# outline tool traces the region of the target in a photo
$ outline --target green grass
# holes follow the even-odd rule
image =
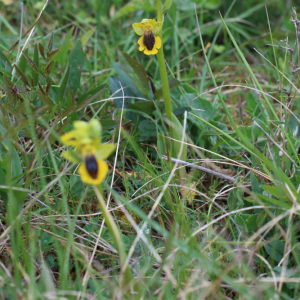
[[[296,3],[286,4],[270,1],[266,7],[259,1],[196,1],[196,12],[192,1],[174,0],[165,17],[163,28],[164,55],[171,93],[173,115],[171,124],[166,117],[157,56],[147,56],[138,51],[137,36],[132,29],[132,24],[146,18],[156,18],[156,1],[115,1],[50,1],[44,10],[45,2],[27,1],[23,7],[16,1],[7,6],[0,0],[0,299],[298,299],[300,284],[300,245],[299,241],[300,167],[299,150],[300,144],[299,57],[299,36],[292,21],[294,6],[300,20],[300,6]],[[72,129],[73,121],[99,119],[102,125],[102,142],[116,143],[118,150],[108,158],[109,172],[102,186],[105,203],[117,226],[112,234],[111,227],[104,220],[98,190],[81,182],[76,166],[68,162],[60,155],[66,149],[59,137]],[[173,159],[185,160],[171,163],[165,159],[171,146]],[[292,51],[286,49],[285,38]],[[115,238],[120,231],[121,241]]]

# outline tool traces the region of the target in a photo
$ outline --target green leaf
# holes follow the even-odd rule
[[[152,121],[148,119],[143,119],[145,120],[140,121],[138,125],[138,132],[140,136],[140,141],[143,141],[148,139],[148,138],[156,136],[157,133],[156,124]]]
[[[49,64],[48,63],[45,69],[45,72],[48,76],[50,74],[55,62],[53,59]]]
[[[277,262],[279,262],[283,257],[284,252],[285,244],[283,241],[277,240],[275,240],[264,246],[265,249],[271,258],[272,258]]]
[[[35,72],[38,72],[38,68],[34,61],[25,53],[27,52],[23,52],[23,54],[22,54],[30,65],[37,71]]]
[[[184,114],[185,111],[189,112],[193,110],[189,107],[183,106],[175,109],[174,110],[173,112],[175,116],[178,116]]]
[[[243,207],[244,205],[244,201],[242,195],[242,193],[240,189],[234,189],[230,191],[227,202],[229,207],[230,212],[235,210]]]
[[[155,109],[155,106],[153,102],[151,101],[137,101],[139,102],[132,103],[128,103],[128,104],[131,108],[144,113],[148,115],[151,115]]]
[[[61,82],[59,89],[57,91],[57,102],[63,104],[65,103],[64,99],[67,87],[68,79],[69,81],[70,71],[70,67],[68,67],[67,70],[64,75]]]
[[[171,6],[172,2],[172,0],[166,0],[163,7],[163,14],[167,12]]]
[[[27,65],[28,65],[27,61],[23,55],[22,55],[20,59],[19,65],[18,66],[21,71],[25,74],[26,74]]]
[[[61,50],[59,49],[57,49],[49,53],[48,54],[48,60],[49,60],[54,56]]]
[[[48,95],[50,92],[52,85],[52,78],[50,78],[47,84],[46,89],[46,94]]]
[[[81,42],[83,47],[85,46],[85,45],[89,40],[95,32],[97,27],[93,27],[93,28],[86,32],[80,39]]]
[[[118,10],[114,16],[114,19],[116,19],[126,15],[131,14],[135,11],[139,10],[144,11],[151,11],[155,10],[155,6],[153,6],[152,1],[146,0],[147,1],[136,0],[132,0],[120,9]]]
[[[4,158],[2,164],[6,173],[7,174],[11,174],[12,182],[15,184],[22,184],[24,180],[20,180],[20,175],[22,175],[23,174],[21,162],[19,155],[15,148],[11,148],[13,149],[9,149],[9,151],[12,151],[12,154],[8,152],[4,155]]]
[[[51,52],[53,47],[54,34],[52,31],[51,35],[48,45],[48,51]]]
[[[290,209],[291,207],[291,203],[286,201],[281,201],[285,199],[282,199],[278,200],[264,195],[257,194],[256,196],[258,197],[260,201],[258,201],[252,197],[248,197],[244,199],[248,201],[249,202],[256,203],[260,205],[262,203],[267,206],[271,205],[274,206],[274,205],[285,209]]]
[[[38,83],[39,77],[39,53],[37,45],[35,45],[34,52],[34,58],[33,60],[35,64],[36,68],[33,68],[32,71],[32,76],[35,87]]]
[[[72,44],[72,33],[73,29],[71,29],[67,34],[64,39],[64,41],[60,48],[60,51],[55,55],[54,60],[58,63],[62,65],[66,64],[65,63],[68,59],[68,53],[71,48]]]
[[[4,68],[10,72],[11,72],[12,68],[10,61],[9,61],[5,55],[5,54],[0,51],[0,67],[2,64]]]
[[[285,195],[284,190],[282,187],[266,185],[261,185],[262,188],[268,193],[273,196],[273,197],[287,200],[287,196]]]
[[[18,76],[20,76],[20,77],[22,81],[25,85],[30,86],[26,76],[17,65],[14,65],[14,67]]]
[[[175,78],[172,78],[168,81],[170,90],[172,90],[181,85],[181,82]],[[155,92],[153,99],[154,98],[156,100],[161,99],[163,96],[162,92],[162,88],[161,88],[159,89]]]
[[[221,4],[221,0],[211,0],[207,1],[202,1],[204,2],[203,5],[204,3],[204,8],[212,10],[217,9]]]
[[[77,41],[77,42],[69,58],[70,73],[69,78],[69,86],[73,94],[75,95],[80,84],[81,72],[82,69],[84,64],[84,55],[82,49],[81,41]]]
[[[123,52],[120,56],[120,63],[123,70],[128,74],[139,91],[149,99],[150,99],[150,83],[147,72],[146,71],[142,65],[135,60],[130,57],[127,53]]]
[[[44,47],[43,46],[41,43],[38,44],[39,52],[44,59],[46,60]]]
[[[183,144],[180,142],[174,141],[170,142],[172,143],[172,157],[180,159],[185,161],[187,157],[187,146],[185,143],[187,142],[186,135],[183,140]],[[181,141],[182,139],[182,135],[186,133],[184,132],[183,131],[183,127],[180,122],[174,114],[172,114],[171,120],[172,124],[169,125],[172,127],[173,132],[173,136],[175,140]],[[180,152],[181,147],[182,147],[182,151],[180,157],[178,157],[178,155]]]
[[[12,170],[12,177],[13,179],[17,177],[23,173],[21,163],[21,161],[17,151],[14,148],[12,158],[12,166],[11,164]],[[23,180],[21,180],[17,182],[21,184],[23,183]]]
[[[160,155],[166,155],[167,153],[167,138],[163,135],[160,133],[159,132],[157,136],[158,139],[157,143],[158,147],[158,151]]]
[[[41,99],[44,104],[46,104],[46,107],[47,105],[49,109],[53,107],[54,101],[48,96],[50,95],[46,95],[43,93],[45,92],[35,91],[36,95]]]
[[[256,231],[257,229],[257,224],[256,220],[257,216],[254,214],[244,214],[240,213],[235,216],[235,220],[237,224],[240,228],[242,230],[245,232],[250,233],[250,234]]]
[[[14,86],[9,77],[5,74],[3,74],[4,88],[5,91],[7,95],[9,102],[10,100],[12,104],[17,98],[16,94],[12,92],[14,88]]]

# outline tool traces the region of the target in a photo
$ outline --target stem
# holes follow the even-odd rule
[[[125,251],[123,247],[123,244],[120,232],[112,216],[108,210],[102,195],[102,190],[100,186],[96,187],[94,187],[95,193],[98,199],[100,206],[100,208],[106,224],[111,234],[118,251],[119,254],[121,270],[122,270],[124,265],[126,261],[126,255]],[[120,282],[122,287],[126,286],[132,279],[133,277],[130,269],[128,265],[125,269],[124,274],[120,274]]]
[[[162,84],[162,89],[165,108],[167,118],[171,123],[171,118],[173,113],[172,109],[170,93],[167,74],[163,50],[163,42],[161,46],[161,47],[158,51],[157,56]],[[161,1],[157,0],[157,20],[158,22],[162,22],[162,20]],[[162,42],[162,29],[159,34],[159,36]],[[171,130],[170,129],[171,136],[173,135]]]

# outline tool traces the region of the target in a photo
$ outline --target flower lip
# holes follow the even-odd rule
[[[85,161],[79,165],[78,172],[81,176],[81,180],[86,183],[92,185],[98,185],[102,183],[106,176],[108,172],[108,167],[106,162],[101,159],[97,159],[96,162],[97,168],[97,172],[95,173],[93,172],[91,175],[90,171],[96,171],[94,169],[90,169],[91,166],[86,164],[86,161]],[[95,167],[94,162],[93,163],[92,167]],[[87,162],[91,164],[91,161]]]
[[[145,31],[143,37],[143,43],[146,47],[147,49],[151,51],[154,48],[155,44],[155,38],[152,32],[153,31]]]
[[[94,155],[90,155],[85,157],[85,166],[88,173],[93,179],[96,179],[98,174],[98,168],[99,168],[97,160],[95,156]]]
[[[148,46],[148,47],[145,45],[144,40],[144,36],[142,36],[138,41],[139,46],[139,51],[144,51],[144,54],[149,55],[154,55],[158,53],[158,49],[162,48],[161,47],[161,40],[159,36],[154,36],[155,42],[152,48]]]

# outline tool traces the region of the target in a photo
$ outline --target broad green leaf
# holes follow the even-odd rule
[[[81,72],[82,69],[84,64],[84,55],[82,50],[82,46],[80,41],[77,41],[77,42],[69,58],[70,73],[69,78],[69,86],[73,94],[75,95],[80,84]]]
[[[264,246],[265,249],[271,258],[272,258],[277,262],[278,262],[283,258],[284,252],[285,244],[283,241],[279,240],[276,240],[272,241],[268,244]]]
[[[151,115],[155,109],[155,106],[153,102],[151,101],[137,101],[139,102],[132,103],[128,103],[128,105],[132,108],[136,110],[144,113],[148,115]]]
[[[235,216],[235,220],[238,226],[244,231],[250,234],[256,231],[257,229],[257,224],[256,220],[257,216],[254,214],[244,214],[240,213]]]
[[[168,81],[170,90],[172,90],[181,85],[181,82],[175,78],[172,78]],[[156,100],[161,99],[163,96],[162,92],[162,88],[161,88],[159,89],[155,92],[153,99],[154,98]]]
[[[284,188],[282,187],[266,185],[261,185],[262,188],[268,193],[273,196],[273,197],[287,200],[287,197],[284,191]]]
[[[184,114],[185,111],[190,112],[191,110],[191,108],[190,107],[182,106],[184,107],[180,107],[175,109],[174,110],[173,112],[175,116],[178,116]]]
[[[122,69],[128,74],[139,91],[149,99],[150,99],[150,83],[147,72],[146,71],[142,65],[132,58],[126,53],[122,51],[122,55],[120,55],[120,61]]]
[[[157,134],[156,124],[152,121],[148,119],[143,119],[145,120],[140,121],[138,125],[138,132],[140,136],[140,141],[143,141],[149,139],[147,138],[155,137]]]
[[[229,208],[230,211],[234,211],[235,210],[243,207],[244,206],[244,202],[242,194],[242,191],[239,189],[234,189],[229,192],[228,200],[227,201]]]

